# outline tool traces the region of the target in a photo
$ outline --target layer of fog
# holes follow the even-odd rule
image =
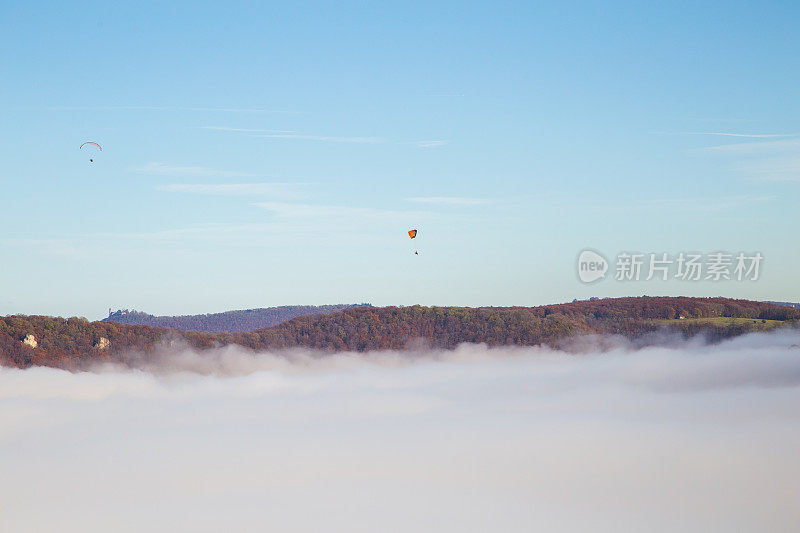
[[[560,350],[464,345],[453,351],[424,350],[328,355],[298,350],[272,354],[227,348],[198,353],[174,344],[152,359],[131,356],[131,367],[105,366],[80,374],[45,368],[0,371],[0,530],[12,532],[197,531],[798,531],[800,522],[800,335],[797,331],[750,335],[715,345],[666,338],[659,346],[634,346],[614,338],[579,338]]]

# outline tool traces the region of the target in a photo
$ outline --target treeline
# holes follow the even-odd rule
[[[111,322],[90,322],[84,318],[73,317],[66,319],[58,317],[18,315],[0,318],[0,365],[20,367],[39,366],[51,366],[72,369],[79,368],[87,362],[117,361],[120,353],[127,351],[149,352],[169,330],[144,326],[121,325]],[[33,336],[36,348],[23,342],[29,335]],[[107,347],[102,347],[105,343],[100,339],[107,339]]]
[[[194,315],[168,316],[156,316],[138,311],[120,310],[112,313],[102,321],[175,329],[183,331],[197,331],[217,333],[230,332],[248,332],[273,326],[299,316],[323,314],[335,312],[365,304],[338,304],[336,305],[308,306],[284,306],[230,311],[221,313]]]
[[[637,336],[652,332],[662,326],[651,321],[662,319],[734,317],[786,321],[800,318],[800,310],[760,302],[719,298],[661,297],[632,297],[584,301],[536,307],[482,308],[413,306],[409,307],[356,308],[330,315],[297,318],[272,328],[240,335],[221,336],[225,343],[237,343],[257,350],[300,346],[328,350],[355,350],[404,349],[412,340],[423,339],[433,347],[452,348],[464,342],[485,343],[491,346],[555,344],[563,338],[578,334],[603,333]],[[681,325],[680,330],[696,332],[699,328]]]
[[[800,303],[790,302],[771,301],[767,303],[770,303],[775,304],[781,306],[791,307],[800,309]]]
[[[188,332],[138,325],[126,325],[107,321],[91,322],[78,318],[67,319],[37,316],[16,316],[0,318],[0,364],[19,367],[42,365],[74,369],[102,361],[125,362],[127,355],[146,356],[167,342],[185,342],[197,349],[236,344],[255,350],[271,350],[295,347],[302,347],[327,351],[406,349],[420,344],[441,348],[453,348],[462,343],[485,343],[491,346],[508,345],[557,345],[566,338],[581,334],[617,334],[632,338],[644,335],[665,327],[661,321],[677,319],[668,326],[688,337],[707,330],[716,340],[758,329],[761,320],[775,320],[790,323],[800,320],[800,310],[768,303],[718,298],[694,298],[640,297],[596,300],[527,308],[523,307],[502,308],[428,307],[419,306],[378,308],[366,306],[351,307],[332,314],[301,316],[272,327],[241,333],[220,333]],[[739,323],[728,325],[699,323],[681,319],[730,317],[753,319],[753,323]],[[35,339],[36,347],[24,342],[30,334]]]
[[[632,319],[678,319],[682,316],[686,318],[703,318],[732,317],[775,320],[790,320],[798,316],[796,310],[766,302],[720,298],[664,297],[642,297],[615,298],[581,301],[563,304],[530,308],[536,310],[541,310],[545,315],[551,313],[560,313],[570,316],[589,316],[599,319],[627,318]]]

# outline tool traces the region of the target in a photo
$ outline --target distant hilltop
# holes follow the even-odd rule
[[[274,326],[293,318],[303,316],[327,314],[357,307],[369,307],[371,304],[344,304],[313,306],[286,306],[240,310],[236,310],[211,314],[175,316],[156,316],[146,313],[128,309],[113,311],[109,308],[109,316],[102,321],[133,325],[142,325],[174,329],[185,331],[197,331],[213,333],[243,333]]]
[[[785,302],[773,301],[769,301],[766,303],[768,303],[781,306],[794,308],[799,309],[800,309],[800,303]]]

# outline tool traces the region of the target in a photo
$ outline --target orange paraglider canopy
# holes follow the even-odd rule
[[[417,230],[415,229],[413,229],[408,231],[408,234],[411,239],[415,238],[417,234]]]

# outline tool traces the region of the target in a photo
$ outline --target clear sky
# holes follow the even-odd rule
[[[11,1],[0,6],[0,191],[0,313],[104,316],[109,307],[138,309],[157,314],[182,314],[277,305],[341,303],[456,305],[533,305],[597,296],[653,294],[719,295],[759,299],[800,300],[798,233],[800,189],[800,6],[795,2],[517,2],[261,2],[91,3]],[[762,252],[762,277],[756,282],[578,282],[574,266],[578,252],[595,248],[611,259],[620,252]],[[104,146],[92,164],[78,146],[89,139]],[[421,231],[414,242],[405,233],[411,227]]]

